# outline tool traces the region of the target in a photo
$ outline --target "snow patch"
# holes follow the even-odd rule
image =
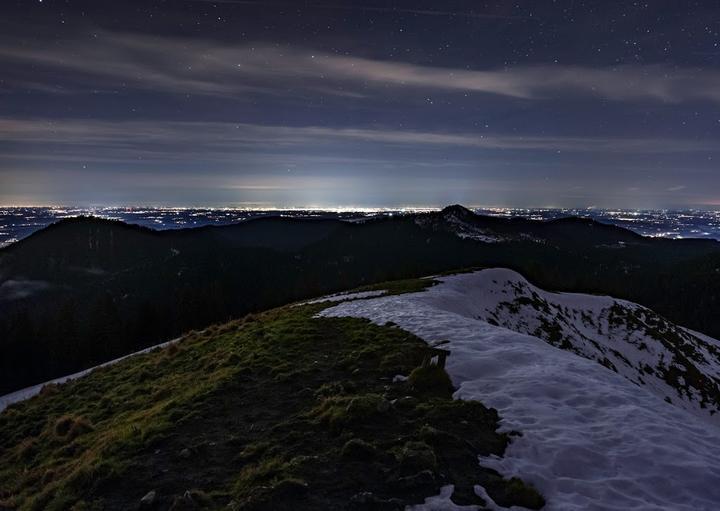
[[[329,295],[308,301],[297,304],[296,306],[320,303],[325,302],[333,302],[371,298],[381,296],[386,294],[387,290],[371,290],[373,291],[354,292],[350,293],[346,292]]]
[[[0,397],[0,413],[10,405],[30,398],[39,394],[43,387],[52,384],[62,384],[72,380],[78,379],[87,375],[96,369],[115,364],[127,358],[145,353],[168,346],[182,340],[182,336],[132,353],[109,361],[78,372],[18,390]]]
[[[51,283],[41,280],[9,279],[0,284],[0,301],[5,300],[11,301],[26,298],[34,294],[49,288]]]
[[[497,511],[521,511],[527,509],[518,506],[504,507],[497,505],[482,486],[476,485],[474,489],[476,494],[486,502],[485,506],[481,508],[475,505],[460,506],[454,503],[451,499],[454,489],[454,485],[446,485],[440,489],[440,494],[426,498],[423,504],[406,507],[406,511],[476,511],[480,510]]]
[[[459,506],[452,502],[451,497],[454,490],[454,485],[448,485],[441,488],[440,492],[437,496],[433,496],[426,498],[424,504],[422,504],[411,506],[407,506],[405,511],[476,511],[480,508],[474,505],[466,506]]]

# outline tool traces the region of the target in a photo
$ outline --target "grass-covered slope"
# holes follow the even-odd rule
[[[379,326],[362,319],[313,317],[328,304],[318,303],[278,309],[193,333],[175,345],[96,370],[88,376],[65,385],[46,387],[40,396],[11,406],[0,414],[0,509],[45,510],[126,509],[401,509],[437,493],[441,486],[455,484],[454,500],[460,504],[483,504],[472,488],[480,483],[498,504],[541,508],[544,499],[518,479],[503,480],[496,472],[479,467],[477,455],[502,455],[510,438],[498,432],[498,413],[477,402],[452,400],[452,383],[442,367],[427,364],[434,351],[418,338],[392,325]],[[402,283],[395,291],[420,289],[428,282]]]

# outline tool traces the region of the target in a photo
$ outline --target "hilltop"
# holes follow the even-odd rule
[[[0,417],[0,508],[30,510],[95,509],[252,509],[256,510],[371,509],[403,510],[407,504],[420,504],[444,485],[455,485],[454,500],[462,504],[488,504],[473,488],[480,483],[497,503],[541,508],[545,501],[532,487],[515,478],[502,478],[496,471],[477,465],[477,455],[503,456],[511,435],[498,432],[498,414],[480,403],[452,400],[453,387],[442,366],[431,361],[439,353],[420,339],[391,325],[376,326],[365,320],[315,318],[316,314],[334,302],[323,302],[285,307],[188,334],[175,344],[104,367],[68,384],[46,386],[37,397],[10,406]],[[431,281],[394,284],[394,289],[420,289]]]
[[[167,509],[302,510],[321,509],[430,511],[464,504],[469,509],[547,509],[630,508],[640,502],[655,509],[682,510],[711,509],[720,499],[720,431],[717,420],[720,341],[679,327],[645,307],[606,296],[546,292],[508,269],[488,269],[380,284],[286,306],[186,334],[172,344],[91,371],[89,375],[61,385],[46,385],[36,397],[10,405],[0,416],[0,507],[11,509]]]

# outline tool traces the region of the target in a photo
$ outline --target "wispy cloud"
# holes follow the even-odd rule
[[[509,68],[501,70],[479,71],[441,68],[347,57],[331,57],[321,61],[321,65],[337,76],[343,76],[400,86],[488,93],[527,99],[538,99],[554,97],[563,92],[589,95],[612,100],[657,100],[669,102],[679,102],[691,100],[704,100],[720,102],[720,72],[670,68],[660,65],[638,66],[620,66],[609,68],[590,68],[566,66],[538,66]]]
[[[413,63],[372,59],[340,54],[332,54],[268,45],[259,46],[222,44],[217,42],[104,32],[92,39],[63,45],[28,47],[0,45],[0,62],[19,68],[14,82],[8,78],[6,86],[31,87],[48,92],[56,90],[49,74],[34,72],[22,77],[22,68],[31,63],[33,68],[62,70],[74,73],[78,77],[74,85],[78,90],[134,88],[163,93],[242,97],[255,93],[272,94],[291,98],[309,92],[360,98],[382,91],[387,94],[389,88],[401,92],[445,91],[483,93],[529,100],[560,99],[570,94],[582,95],[617,101],[659,101],[671,103],[690,101],[720,102],[720,71],[652,65],[597,68],[551,65],[482,70],[426,66]]]
[[[526,151],[619,154],[653,154],[704,151],[715,151],[715,144],[679,139],[627,138],[491,135],[462,132],[458,133],[402,130],[377,128],[342,128],[311,126],[287,126],[218,122],[118,121],[91,121],[80,119],[46,120],[0,119],[0,137],[7,147],[0,156],[17,160],[112,161],[143,163],[184,161],[235,162],[262,153],[302,152],[306,157],[314,153],[318,155],[349,154],[355,156],[367,154],[367,146],[391,148],[410,148],[414,150],[461,148],[471,151]]]
[[[480,12],[474,9],[452,10],[419,9],[405,8],[395,6],[391,7],[339,4],[307,3],[301,7],[315,10],[336,10],[370,12],[412,14],[422,16],[435,16],[468,18],[494,20],[503,19],[531,19],[523,16],[518,16],[501,12]],[[229,4],[255,6],[273,8],[279,7],[298,8],[298,4],[290,2],[276,2],[265,0],[184,0],[191,3]]]

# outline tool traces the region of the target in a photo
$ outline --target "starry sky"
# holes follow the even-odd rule
[[[0,21],[0,205],[136,205],[276,207],[366,207],[439,206],[456,202],[471,206],[659,208],[670,207],[720,208],[720,3],[716,1],[545,0],[489,2],[478,1],[202,0],[3,0]]]

